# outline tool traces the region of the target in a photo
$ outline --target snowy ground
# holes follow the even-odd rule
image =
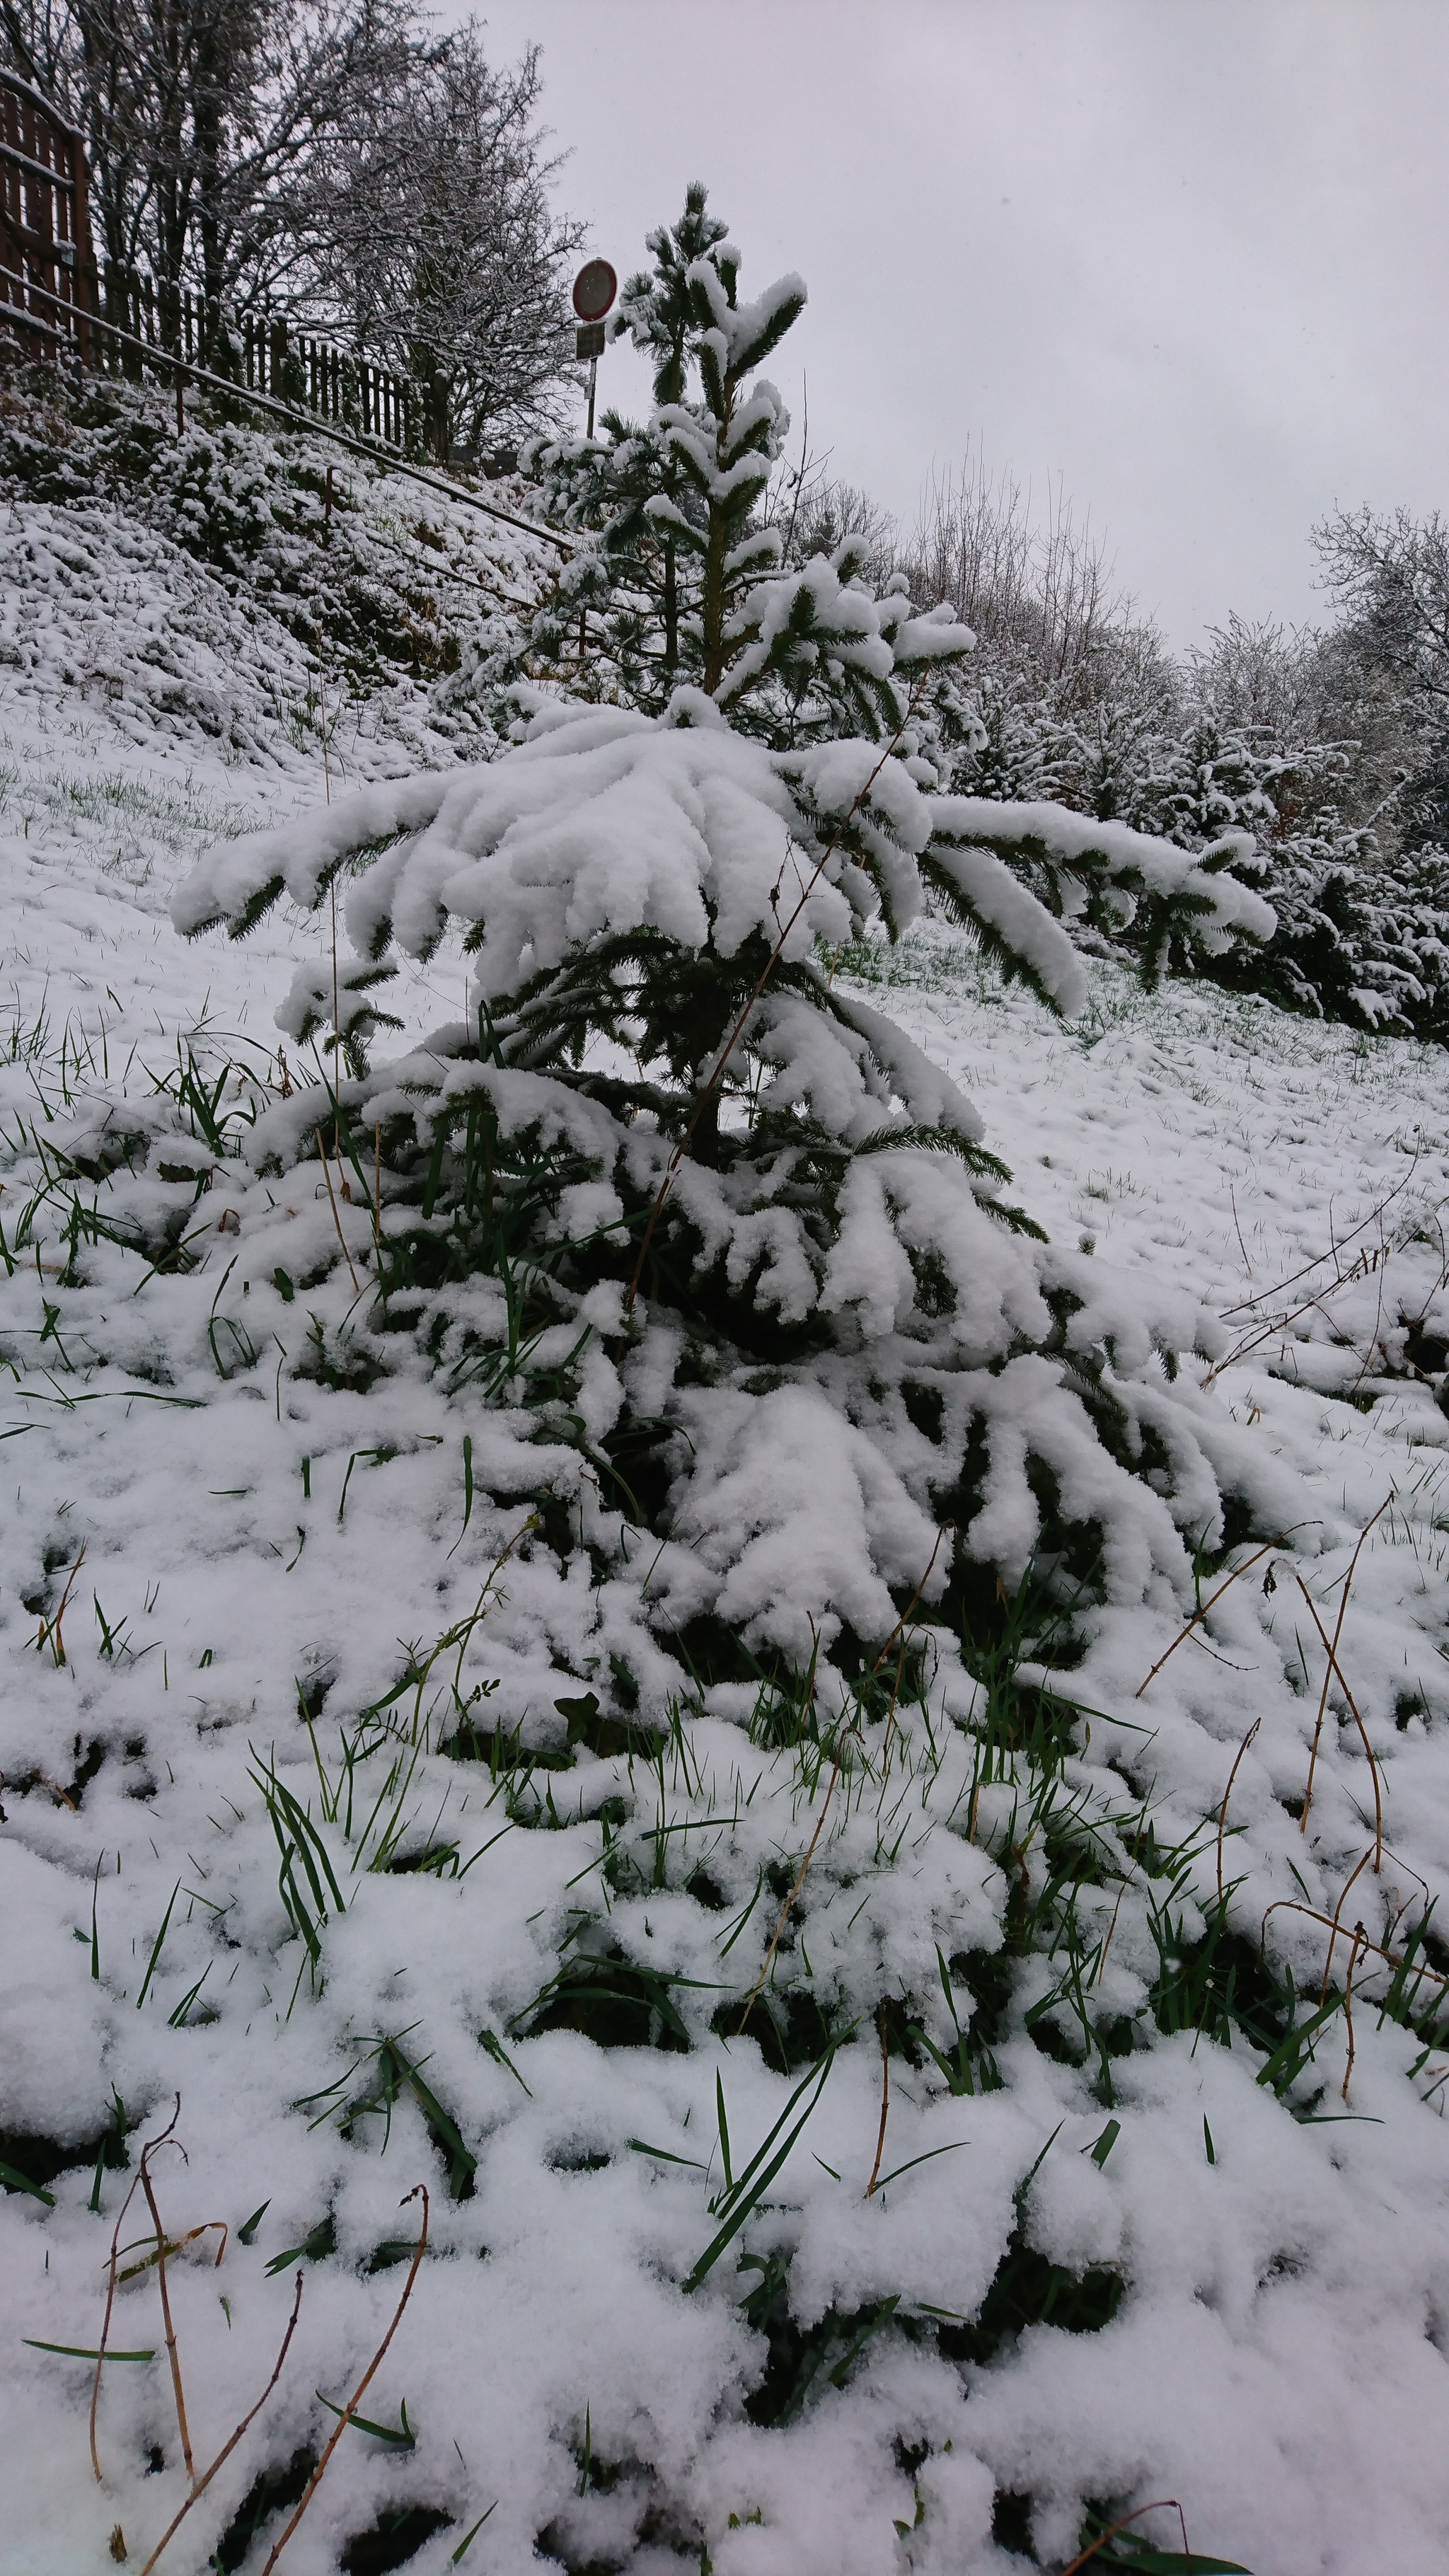
[[[331,1332],[351,1295],[337,1273],[302,1296],[231,1239],[224,1175],[197,1203],[204,1271],[143,1284],[134,1258],[45,1235],[0,1285],[7,1510],[0,1517],[0,2136],[5,2567],[34,2575],[146,2561],[186,2493],[143,2202],[131,2203],[115,2328],[98,2413],[99,2485],[86,2456],[87,2362],[32,2346],[97,2344],[112,2234],[141,2142],[181,2109],[154,2183],[172,2243],[209,2224],[167,2266],[199,2470],[264,2390],[302,2272],[301,2318],[279,2385],[162,2562],[261,2569],[322,2443],[398,2305],[428,2184],[428,2256],[362,2413],[414,2443],[348,2430],[285,2559],[289,2572],[462,2562],[472,2571],[713,2568],[718,2576],[986,2576],[1072,2558],[1084,2508],[1181,2498],[1191,2545],[1270,2576],[1432,2576],[1449,2543],[1449,2055],[1378,2007],[1404,1926],[1449,1884],[1449,1424],[1434,1402],[1449,1142],[1443,1054],[1318,1028],[1202,990],[1149,999],[1102,965],[1086,1022],[1068,1032],[930,933],[888,964],[888,1006],[978,1097],[1019,1199],[1052,1234],[1182,1286],[1225,1317],[1224,1356],[1192,1402],[1249,1430],[1284,1533],[1138,1694],[1175,1632],[1159,1612],[1103,1615],[1070,1689],[1089,1719],[1062,1786],[1111,1862],[1075,1892],[1078,1950],[1023,1958],[993,2051],[1004,2084],[967,2094],[893,2057],[882,2190],[865,2197],[881,2121],[880,2058],[867,2023],[778,2132],[799,2141],[726,2252],[692,2282],[748,2163],[801,2084],[713,2019],[751,1987],[827,1794],[829,1768],[752,1742],[737,1693],[684,1720],[658,1761],[564,1745],[564,1714],[619,1652],[656,1696],[660,1672],[622,1580],[577,1600],[524,1545],[529,1493],[488,1472],[507,1446],[489,1415],[406,1373],[359,1392],[301,1374],[310,1312]],[[425,709],[341,718],[324,768],[297,648],[164,544],[96,515],[19,507],[0,528],[0,1120],[17,1150],[0,1206],[12,1242],[37,1163],[19,1122],[62,1135],[100,1082],[142,1097],[190,1032],[203,1060],[276,1073],[271,1012],[316,936],[274,919],[245,947],[177,941],[165,904],[203,845],[428,753]],[[971,1739],[936,1708],[843,1777],[781,1951],[870,2012],[900,1990],[951,2054],[934,1954],[995,1954],[1010,1901],[1008,1791],[973,1779]],[[1143,2013],[1166,1908],[1194,1929],[1221,1870],[1244,1952],[1290,1964],[1315,2010],[1334,1909],[1359,1988],[1288,2068],[1149,2021],[1109,2068],[1042,2047],[1026,2021],[1072,1964],[1126,2026]],[[391,1708],[425,1717],[453,1672],[479,1729],[555,1742],[554,1767],[519,1773],[356,1726],[450,1632],[454,1644]],[[971,2342],[1014,2227],[1101,2312]],[[786,2256],[795,2334],[771,2368],[819,2366],[804,2403],[745,2407],[765,2367],[739,2251]],[[626,2004],[607,2047],[558,2006],[613,1950]],[[1301,1814],[1326,1662],[1305,1585],[1331,1638],[1359,1535],[1372,1520],[1348,1596],[1307,1819]],[[410,1025],[457,1013],[462,963],[441,957],[406,997]],[[280,1784],[311,1809],[284,1909],[272,1816]],[[1149,1812],[1156,1851],[1185,1853],[1182,1881],[1140,1865]],[[1449,1955],[1433,1947],[1414,2010],[1431,2010]],[[971,1689],[946,1659],[944,1708],[966,1711]],[[1180,2549],[1176,2512],[1136,2528]]]

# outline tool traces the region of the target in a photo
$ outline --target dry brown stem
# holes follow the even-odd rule
[[[89,2421],[90,2450],[94,2476],[98,2483],[103,2480],[98,2454],[97,2421],[101,2374],[107,2345],[117,2283],[117,2252],[121,2227],[139,2184],[138,2175],[130,2187],[117,2218],[109,2257],[107,2296],[92,2388]]]
[[[1373,1787],[1376,1826],[1374,1867],[1376,1876],[1382,1871],[1383,1849],[1383,1806],[1379,1766],[1371,1746],[1364,1723],[1336,1652],[1337,1631],[1331,1646],[1315,1604],[1301,1576],[1297,1575],[1299,1587],[1308,1606],[1328,1659],[1328,1667],[1314,1740],[1315,1759],[1330,1674],[1336,1674],[1357,1727],[1369,1765]],[[1308,1800],[1306,1795],[1304,1813],[1306,1818]],[[1343,1625],[1341,1606],[1339,1628]],[[1308,1787],[1311,1793],[1312,1774]]]
[[[1227,1814],[1230,1798],[1240,1764],[1253,1742],[1262,1722],[1260,1717],[1253,1721],[1239,1747],[1230,1771],[1218,1819],[1216,1846],[1216,1882],[1219,1907],[1224,1903],[1223,1853]]]
[[[1337,1651],[1342,1632],[1348,1599],[1361,1550],[1370,1532],[1393,1498],[1391,1493],[1365,1525],[1359,1536],[1343,1587],[1332,1644],[1324,1638],[1328,1659],[1315,1725],[1304,1802],[1300,1818],[1300,1832],[1306,1835],[1308,1817],[1311,1804],[1319,1745],[1331,1677],[1337,1666]],[[1375,1792],[1377,1801],[1377,1778],[1375,1774]]]
[[[887,2008],[883,1999],[877,2014],[882,2056],[882,2095],[880,2117],[874,2160],[868,2185],[864,2197],[868,2201],[877,2188],[886,2135],[889,2105],[889,2072]]]
[[[1136,2509],[1106,2531],[1062,2571],[1062,2576],[1076,2576],[1111,2540],[1147,2513],[1159,2509],[1172,2509],[1178,2511],[1183,2543],[1182,2557],[1187,2576],[1191,2576],[1192,2562],[1188,2544],[1184,2513],[1179,2501],[1174,2498],[1156,2500]]]
[[[37,1647],[42,1650],[48,1639],[51,1645],[55,1665],[58,1670],[65,1665],[66,1659],[63,1641],[63,1620],[73,1586],[85,1558],[87,1544],[83,1541],[74,1564],[71,1568],[53,1621],[48,1622],[42,1617]]]
[[[1230,1200],[1234,1221],[1235,1229],[1244,1261],[1246,1273],[1251,1277],[1253,1266],[1244,1239],[1236,1206],[1235,1193],[1230,1184]]]
[[[1345,1883],[1335,1907],[1330,1930],[1330,1938],[1320,1990],[1320,2003],[1326,2001],[1334,1952],[1344,1906],[1355,1882],[1368,1862],[1371,1853],[1366,1850]]]
[[[146,2160],[151,2153],[169,2140],[179,2117],[181,2097],[177,2094],[172,2116],[165,2129],[142,2148],[140,2168],[125,2197],[115,2223],[108,2261],[107,2295],[92,2387],[89,2421],[90,2452],[95,2479],[101,2483],[102,2475],[98,2454],[97,2421],[102,2369],[105,2357],[117,2286],[120,2234],[129,2208],[146,2175]]]
[[[928,1564],[905,1610],[898,1619],[865,1677],[871,1679],[880,1668],[896,1639],[906,1627],[923,1593],[934,1567],[941,1543],[950,1524],[944,1524],[939,1527]]]
[[[22,1787],[33,1783],[45,1789],[59,1804],[63,1804],[73,1812],[78,1812],[77,1801],[62,1787],[42,1771],[36,1770],[28,1774],[28,1780],[22,1783]],[[0,1792],[5,1788],[5,1775],[0,1773]]]
[[[323,1167],[335,1230],[348,1267],[354,1289],[360,1293],[360,1285],[355,1267],[341,1227],[338,1207],[333,1185],[330,1166],[321,1131],[319,1127],[316,1131],[316,1138]]]
[[[156,2232],[158,2282],[163,2318],[165,2343],[171,2375],[184,2464],[189,2481],[194,2492],[196,2477],[186,2410],[177,2338],[171,2308],[166,2268],[166,2238],[149,2173],[149,2159],[154,2147],[149,2142],[140,2155],[139,2179]],[[172,2127],[179,2116],[180,2098],[178,2094]],[[155,2146],[169,2142],[169,2131]]]
[[[280,2556],[308,2508],[340,2438],[353,2419],[367,2389],[383,2361],[410,2297],[427,2246],[429,2229],[429,2196],[426,2185],[419,2183],[398,2205],[405,2208],[414,2198],[422,2197],[423,2213],[420,2235],[397,2308],[379,2347],[357,2385],[321,2455],[293,2515],[274,2546],[262,2571],[262,2576],[271,2576]]]
[[[1266,1922],[1275,1910],[1292,1910],[1322,1925],[1335,1935],[1341,1927],[1337,1921],[1316,1908],[1302,1904],[1297,1899],[1280,1899],[1273,1902],[1265,1912],[1260,1929],[1260,1957],[1265,1953]],[[1358,1933],[1362,1936],[1360,1946],[1366,1955],[1370,1951],[1396,1969],[1402,1969],[1410,1964],[1404,1955],[1370,1939],[1359,1925]],[[1422,1960],[1413,1968],[1416,1979],[1428,1978],[1442,1987],[1449,1988],[1449,1975],[1436,1970]]]
[[[303,2291],[303,2276],[299,2268],[296,2279],[293,2307],[271,2377],[254,2405],[243,2418],[210,2465],[200,2476],[140,2572],[140,2576],[149,2576],[181,2524],[242,2439],[279,2380],[298,2318]]]
[[[1355,2057],[1355,2044],[1352,2014],[1352,1980],[1361,1941],[1367,1949],[1367,1936],[1360,1922],[1356,1925],[1352,1941],[1345,1986],[1344,2003],[1348,2040],[1347,2059],[1340,2097],[1346,2104]]]
[[[1339,1276],[1333,1285],[1341,1284],[1343,1275],[1341,1252],[1357,1235],[1366,1231],[1377,1222],[1387,1207],[1407,1188],[1414,1177],[1418,1156],[1417,1148],[1409,1172],[1341,1239],[1333,1235],[1330,1221],[1331,1251],[1319,1255],[1271,1287],[1223,1311],[1223,1317],[1247,1312],[1253,1305],[1261,1305],[1267,1297],[1280,1295],[1323,1263],[1332,1259]]]
[[[1286,1539],[1305,1524],[1295,1524],[1292,1529],[1273,1538],[1232,1571],[1180,1631],[1152,1668],[1133,1696],[1139,1699],[1176,1650],[1194,1632],[1217,1602],[1238,1578],[1268,1554],[1286,1543]]]

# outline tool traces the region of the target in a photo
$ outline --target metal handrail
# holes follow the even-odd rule
[[[577,550],[575,544],[542,524],[523,519],[481,499],[466,488],[432,474],[379,445],[356,438],[322,418],[242,386],[170,351],[158,351],[151,343],[41,287],[7,266],[0,265],[0,279],[20,286],[28,296],[36,296],[87,327],[137,349],[153,363],[210,386],[246,407],[263,409],[285,420],[291,427],[326,438],[373,463],[406,477],[571,555]],[[0,330],[10,314],[24,327],[26,307],[0,301]]]

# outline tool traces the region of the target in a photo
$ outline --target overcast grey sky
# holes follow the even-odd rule
[[[798,422],[802,372],[808,379],[812,444],[831,446],[835,470],[909,517],[926,476],[957,463],[969,441],[1041,491],[1052,476],[1110,539],[1118,577],[1181,646],[1232,609],[1298,621],[1320,613],[1308,529],[1337,500],[1428,509],[1448,502],[1449,339],[1444,291],[1449,229],[1449,0],[492,0],[483,13],[496,60],[541,43],[548,121],[571,154],[559,193],[622,274],[640,263],[645,228],[678,213],[687,179],[701,176],[743,250],[745,292],[788,267],[807,277],[810,307],[771,365]],[[642,409],[648,382],[632,357],[611,349],[600,370],[609,397]]]

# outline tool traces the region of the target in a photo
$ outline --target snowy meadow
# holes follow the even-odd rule
[[[1324,1024],[1070,943],[1074,890],[1252,929],[1258,897],[1165,844],[1040,806],[935,796],[920,692],[960,633],[820,558],[795,580],[742,560],[730,664],[651,709],[536,691],[503,734],[424,683],[344,687],[258,599],[114,507],[17,497],[0,523],[0,1468],[0,2247],[6,2567],[352,2571],[998,2576],[1033,2566],[1432,2576],[1449,2530],[1449,1950],[1436,1913],[1449,1871],[1449,1110],[1440,1048]],[[809,619],[860,696],[906,686],[907,714],[788,749],[717,710],[793,678]],[[700,505],[778,434],[771,388],[724,399],[785,308],[737,306],[731,271],[706,312],[721,376]],[[539,585],[532,543],[454,513],[426,542],[456,577]],[[381,476],[366,489],[377,549],[418,548],[416,504]]]

